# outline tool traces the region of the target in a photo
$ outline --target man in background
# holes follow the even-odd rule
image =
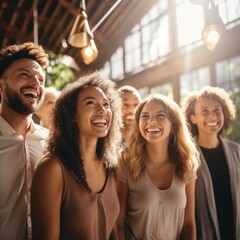
[[[46,87],[45,89],[44,100],[42,105],[40,109],[34,113],[33,118],[34,116],[33,120],[37,123],[46,128],[50,129],[52,124],[52,113],[55,106],[57,100],[60,94],[60,90],[59,92],[55,87]]]
[[[141,97],[137,89],[129,85],[124,85],[118,89],[118,93],[119,93],[122,100],[122,112],[123,128],[121,129],[123,140],[123,144],[125,145],[129,139],[131,135],[133,130],[134,118],[134,113],[136,108],[140,102],[141,101]]]

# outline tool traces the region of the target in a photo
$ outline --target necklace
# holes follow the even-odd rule
[[[161,166],[156,167],[152,164],[149,165],[148,169],[148,173],[151,180],[155,187],[162,190],[168,189],[171,185],[173,177],[172,164],[168,160],[166,161],[159,165]]]
[[[147,165],[151,167],[154,171],[159,173],[160,170],[162,170],[163,166],[167,164],[167,163],[171,163],[170,162],[167,158],[167,160],[165,160],[160,164],[155,164],[152,162],[148,162],[148,164]]]

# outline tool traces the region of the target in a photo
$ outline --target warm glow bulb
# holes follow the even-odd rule
[[[92,56],[93,55],[93,51],[91,47],[89,46],[84,49],[84,54],[88,57]]]
[[[90,39],[89,43],[86,47],[82,48],[80,52],[81,52],[82,57],[83,61],[85,64],[89,64],[93,62],[96,58],[98,55],[98,51],[94,41],[93,39],[94,38]]]
[[[214,30],[213,30],[209,32],[207,38],[209,42],[214,43],[218,42],[220,38],[219,32]]]

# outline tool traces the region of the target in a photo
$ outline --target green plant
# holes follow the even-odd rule
[[[231,99],[232,99],[236,107],[236,115],[235,119],[232,124],[230,129],[224,134],[224,138],[225,137],[229,139],[237,142],[240,143],[240,130],[239,132],[240,126],[240,76],[235,79],[237,86],[237,91],[231,95]]]
[[[47,87],[52,86],[59,90],[61,90],[65,85],[73,80],[74,76],[73,71],[69,67],[64,64],[63,57],[61,54],[56,54],[52,52],[48,52],[49,58],[49,66],[47,69],[46,85]]]

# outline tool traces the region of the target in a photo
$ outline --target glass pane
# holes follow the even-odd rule
[[[201,89],[202,87],[206,85],[210,85],[211,81],[210,78],[210,71],[209,67],[205,67],[194,71],[183,74],[180,77],[180,100],[184,99],[189,93],[190,92],[192,91]]]
[[[161,13],[165,12],[168,8],[168,6],[169,0],[159,0],[159,4],[158,2],[159,8],[159,12]]]
[[[138,89],[139,92],[142,98],[142,99],[148,96],[149,92],[149,87],[145,87]]]
[[[154,41],[150,49],[150,54],[151,52],[151,51],[156,53],[156,57],[160,57],[164,56],[170,52],[169,32],[169,26],[168,17],[169,16],[165,15],[159,19],[158,24],[158,28],[155,35],[154,36]],[[153,57],[152,59],[154,59]]]
[[[146,64],[150,62],[150,54],[149,53],[150,43],[143,45],[142,48],[142,56],[143,54],[142,63],[145,64]]]
[[[150,21],[156,19],[159,15],[160,14],[159,11],[157,3],[155,6],[151,8],[149,12],[148,11],[149,19]]]
[[[143,43],[142,49],[143,51],[143,64],[146,64],[159,58],[169,53],[170,52],[169,33],[169,28],[168,17],[169,16],[165,15],[160,18],[154,21],[150,24],[146,26],[142,29]]]
[[[152,30],[153,26],[154,25],[150,24],[145,26],[142,28],[142,42],[143,44],[149,42],[150,42],[150,41],[152,38],[152,34],[154,29],[153,28]]]
[[[123,48],[121,47],[119,48],[118,48],[114,54],[111,59],[112,73],[112,79],[118,79],[123,77],[124,76],[123,61]]]
[[[236,80],[239,78],[240,78],[240,56],[233,58],[228,60],[216,63],[216,72],[217,84],[218,86],[223,88],[227,91],[229,91],[234,92],[239,91],[239,87],[237,84]]]
[[[159,93],[163,95],[167,96],[173,99],[174,95],[173,97],[173,88],[172,83],[166,83],[152,88],[150,89],[150,93]]]
[[[166,12],[168,7],[168,0],[159,0],[157,4],[155,4],[141,20],[141,25],[143,25],[143,26],[148,24],[153,20],[154,20],[162,14]]]
[[[239,18],[240,16],[240,1],[238,0],[227,0],[223,1],[223,0],[220,1],[218,0],[219,11],[219,15],[220,15],[224,23],[227,23],[235,20]]]
[[[110,74],[111,70],[110,66],[110,62],[109,61],[105,63],[103,67],[103,68],[100,69],[100,71],[103,75],[105,77],[109,79],[110,79]]]
[[[138,31],[139,32],[135,32],[133,33],[125,39],[125,52],[130,52],[137,48],[140,48],[140,32]]]
[[[184,1],[184,2],[178,5],[177,4],[176,13],[177,35],[177,43],[178,47],[182,47],[201,39],[201,32],[204,26],[204,21],[203,8],[198,5],[190,4],[189,1]]]
[[[140,49],[139,49],[137,50],[136,50],[126,54],[125,57],[125,61],[126,67],[125,65],[126,72],[132,72],[132,71],[137,69],[140,65],[141,67],[141,58]]]

